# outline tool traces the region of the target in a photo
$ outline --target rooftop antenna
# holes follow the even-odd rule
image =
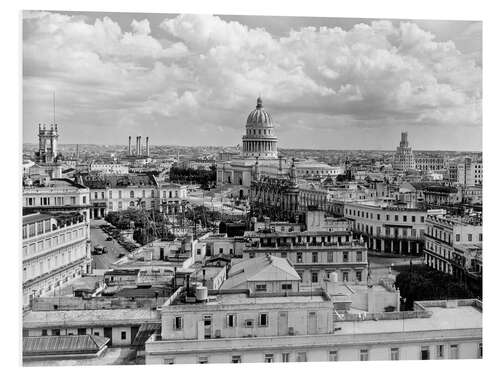
[[[55,112],[56,114],[55,105],[55,89],[53,92],[53,123],[55,126],[56,120],[56,119]]]

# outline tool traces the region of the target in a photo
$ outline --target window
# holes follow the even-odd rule
[[[112,192],[113,194],[112,190],[109,190],[109,191],[108,195],[111,200],[113,197],[113,196]]]
[[[420,222],[423,223],[424,223],[425,217],[423,216],[420,217]]]
[[[468,234],[468,241],[471,242],[472,242],[472,234]]]
[[[333,251],[329,251],[327,254],[327,262],[328,262],[332,263],[333,261]]]
[[[223,254],[223,248],[219,248],[219,254]]]
[[[361,349],[360,352],[360,361],[368,361],[368,349]]]
[[[399,360],[399,348],[391,348],[391,360]]]
[[[272,354],[265,354],[264,358],[264,362],[266,363],[270,363],[274,362],[274,355]]]
[[[281,252],[281,257],[283,258],[287,258],[287,253],[285,252]]]
[[[311,279],[312,283],[317,283],[318,281],[318,273],[316,272],[312,272],[311,275]]]
[[[483,345],[484,344],[480,343],[478,345],[478,358],[482,358],[483,356]]]
[[[399,220],[399,216],[397,215],[395,215],[394,218],[395,221],[398,221]]]
[[[456,234],[456,242],[459,242],[460,240],[460,234]]]
[[[439,360],[440,359],[444,358],[444,345],[438,345],[436,349],[436,356]]]
[[[312,261],[313,263],[317,263],[318,261],[318,254],[317,252],[313,252],[312,255]]]
[[[231,361],[233,363],[241,363],[241,356],[239,355],[233,355]]]
[[[345,271],[342,273],[343,277],[343,282],[348,282],[349,280],[349,272],[347,271]]]
[[[134,198],[134,192],[132,189],[130,192],[130,198]]]
[[[403,215],[403,222],[406,222],[407,220],[407,216],[405,215]]]
[[[390,219],[390,215],[386,215],[386,221],[389,221]]]
[[[226,317],[226,323],[227,327],[233,328],[237,326],[237,319],[235,314],[228,314]]]
[[[208,357],[204,356],[198,358],[198,363],[201,364],[208,364]]]
[[[245,327],[250,328],[252,328],[254,324],[254,321],[250,319],[247,319],[245,322]]]
[[[297,362],[307,362],[307,353],[305,352],[298,352],[297,355]]]
[[[428,346],[424,346],[422,347],[421,348],[421,360],[429,360],[430,358],[429,348]]]
[[[291,290],[292,288],[292,284],[290,283],[286,283],[288,284],[282,284],[281,286],[282,290]]]
[[[356,280],[359,282],[363,281],[362,280],[362,271],[356,271]]]
[[[297,263],[302,263],[303,259],[302,257],[302,255],[303,257],[302,252],[297,252],[296,256],[297,258]]]
[[[259,326],[264,327],[268,325],[268,314],[266,313],[260,313],[259,316]]]
[[[412,222],[415,222],[416,221],[416,217],[414,216],[411,217]]]
[[[163,362],[164,364],[173,365],[175,363],[174,358],[165,358]]]
[[[362,253],[362,251],[357,251],[356,254],[356,261],[358,262],[362,262],[363,258]]]
[[[176,316],[174,319],[174,330],[182,330],[183,326],[183,320],[181,316]]]
[[[483,238],[482,233],[479,233],[479,241],[483,242],[481,241],[483,241],[482,236]]]
[[[51,333],[52,333],[53,336],[60,336],[60,330],[58,329],[52,329]]]
[[[332,350],[330,351],[329,352],[329,356],[328,354],[329,361],[337,361],[338,359],[338,355],[337,350]]]
[[[256,287],[256,291],[259,292],[263,292],[267,291],[267,285],[265,284],[257,284]]]
[[[291,353],[282,353],[282,362],[289,362],[290,354]]]
[[[450,346],[450,359],[457,359],[459,358],[458,353],[458,345],[455,344]]]
[[[42,334],[40,335],[44,336],[47,336],[47,329],[42,329]]]
[[[250,252],[249,254],[249,258],[254,258],[255,257],[255,253],[254,252]]]
[[[121,331],[121,340],[126,340],[126,331]]]
[[[343,262],[345,263],[349,261],[349,253],[348,251],[344,251],[343,254]]]

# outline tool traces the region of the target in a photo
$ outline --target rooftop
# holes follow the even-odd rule
[[[158,312],[150,309],[131,309],[87,310],[65,310],[43,311],[30,311],[23,316],[23,328],[27,329],[31,328],[54,327],[75,327],[85,325],[100,325],[126,323],[132,322],[139,323],[150,321],[159,321],[159,316]]]
[[[27,337],[23,337],[23,356],[59,355],[76,354],[97,353],[108,343],[110,339],[105,337],[90,335],[75,335],[71,336],[49,336]]]

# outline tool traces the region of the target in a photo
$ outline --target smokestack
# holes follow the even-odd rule
[[[139,138],[140,137],[136,136],[136,144],[135,155],[138,156],[139,154]]]
[[[138,155],[142,155],[141,146],[142,148],[141,143],[141,136],[138,136]]]
[[[129,136],[128,139],[128,154],[130,157],[131,153],[131,138],[133,137]]]
[[[147,135],[146,140],[146,149],[145,154],[148,158],[150,154],[149,149],[149,138]]]

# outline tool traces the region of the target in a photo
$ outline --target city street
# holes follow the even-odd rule
[[[90,237],[92,245],[92,251],[95,246],[99,244],[106,247],[107,253],[100,255],[93,255],[93,269],[105,269],[107,268],[118,259],[118,254],[123,253],[127,254],[129,252],[113,239],[112,241],[105,241],[108,235],[99,228],[99,225],[106,224],[105,220],[91,220],[90,229]]]

